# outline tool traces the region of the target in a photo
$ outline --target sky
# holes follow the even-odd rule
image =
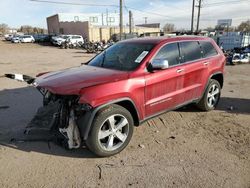
[[[47,28],[46,17],[59,13],[104,13],[108,10],[110,12],[119,12],[119,0],[64,0],[52,0],[55,1],[74,3],[81,3],[102,4],[117,5],[117,7],[84,6],[84,5],[79,6],[58,4],[54,4],[35,2],[28,0],[0,0],[0,23],[5,23],[13,28],[17,28],[23,25],[29,25],[38,27]],[[167,23],[171,23],[175,25],[176,29],[189,29],[190,27],[191,18],[192,0],[124,0],[124,4],[127,8],[124,8],[124,24],[128,23],[128,10],[132,10],[135,24],[140,24],[144,23],[144,17],[147,17],[147,22],[150,23],[160,22],[162,27]],[[250,0],[202,0],[201,17],[200,27],[203,28],[212,27],[216,25],[218,19],[233,19],[232,25],[236,26],[240,24],[240,22],[250,19]],[[197,7],[195,10],[197,16]]]

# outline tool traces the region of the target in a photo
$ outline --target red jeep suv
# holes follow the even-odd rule
[[[194,102],[201,110],[206,111],[213,110],[216,106],[220,98],[221,89],[223,85],[223,74],[225,62],[225,57],[220,49],[212,39],[204,37],[188,36],[183,37],[163,38],[145,38],[120,41],[96,56],[84,65],[78,67],[51,73],[40,74],[35,80],[33,84],[37,87],[44,96],[44,105],[42,108],[46,110],[51,114],[50,123],[51,128],[58,130],[65,137],[68,148],[79,148],[84,141],[90,150],[99,156],[110,156],[118,153],[124,149],[128,144],[132,136],[134,127],[151,118],[160,114],[183,106]]]

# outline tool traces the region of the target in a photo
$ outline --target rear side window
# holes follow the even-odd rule
[[[218,53],[214,47],[210,42],[205,41],[201,41],[200,44],[202,48],[203,54],[203,55],[205,58],[217,55]]]
[[[176,43],[170,43],[172,44],[168,44],[161,48],[159,52],[157,54],[154,59],[163,60],[168,60],[169,66],[171,66],[179,64],[179,51],[178,44]]]
[[[196,41],[190,41],[186,42],[181,42],[180,45],[181,55],[183,60],[183,64],[185,62],[191,61],[194,61],[202,58],[202,55],[201,48],[198,42]]]

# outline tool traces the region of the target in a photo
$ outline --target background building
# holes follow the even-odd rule
[[[119,14],[114,13],[106,14],[84,14],[60,13],[47,18],[48,34],[72,34],[81,35],[91,41],[109,40],[112,36],[120,33],[119,26]],[[141,35],[147,33],[159,33],[160,29],[159,24],[155,24],[154,27],[152,25],[148,25],[151,27],[143,26],[138,26],[132,27],[132,32]],[[124,26],[123,33],[129,33],[129,27]]]

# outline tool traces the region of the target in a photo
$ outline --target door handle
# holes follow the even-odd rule
[[[177,69],[176,72],[179,73],[183,72],[185,70],[183,69]]]
[[[202,64],[207,65],[211,62],[205,62]]]

